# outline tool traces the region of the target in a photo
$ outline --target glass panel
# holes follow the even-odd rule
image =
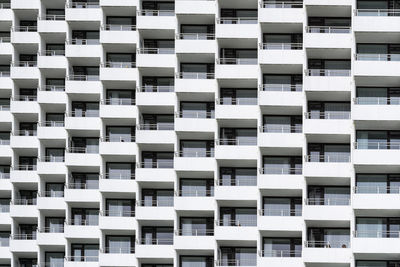
[[[357,237],[374,237],[381,238],[386,236],[387,227],[386,226],[386,220],[383,218],[357,218],[356,221],[356,225]]]

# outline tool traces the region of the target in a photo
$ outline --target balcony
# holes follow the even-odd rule
[[[96,167],[100,166],[101,162],[101,157],[98,150],[100,148],[74,147],[70,147],[66,149],[65,158],[65,165],[70,166],[82,166],[91,167],[95,166]]]
[[[175,12],[172,10],[142,10],[137,12],[137,27],[141,29],[152,30],[175,30],[176,26],[176,21]]]
[[[137,135],[136,142],[139,144],[166,144],[166,145],[170,144],[174,144],[176,139],[176,134],[174,131],[174,123],[162,123],[158,124],[141,124],[137,125],[137,129],[136,134]]]
[[[304,220],[302,217],[302,211],[300,210],[283,209],[277,208],[270,208],[266,209],[259,210],[258,225],[259,230],[263,232],[271,232],[271,233],[284,231],[293,234],[298,233],[303,231],[304,225]]]
[[[64,127],[64,121],[45,121],[43,122],[39,122],[38,124],[37,131],[37,135],[38,139],[50,139],[54,140],[61,139],[66,139],[67,137],[67,133],[65,128]]]
[[[350,223],[352,216],[352,209],[350,205],[350,196],[346,197],[334,198],[333,197],[327,198],[311,198],[305,199],[305,205],[303,209],[303,216],[304,220],[309,221],[333,221],[348,224],[346,223]]]
[[[101,262],[101,265],[108,266],[124,266],[135,266],[133,262],[137,261],[136,260],[135,254],[135,248],[133,247],[129,248],[125,247],[115,247],[117,248],[109,247],[105,247],[105,248],[99,255],[99,262]],[[127,263],[131,264],[127,265]]]
[[[67,40],[66,46],[65,47],[66,51],[65,53],[67,58],[99,58],[99,57],[102,53],[102,48],[100,44],[99,39],[70,39],[72,40]],[[85,12],[86,14],[86,10],[84,10]]]
[[[98,189],[98,185],[91,185],[79,183],[69,182],[66,186],[65,190],[64,195],[65,202],[73,202],[77,203],[88,202],[96,202],[94,203],[100,202],[101,196],[101,195]]]
[[[41,5],[40,0],[37,0],[29,1],[29,3],[25,3],[27,2],[23,0],[13,0],[11,4],[11,8],[14,9],[24,9],[22,10],[31,9],[40,9],[41,7]],[[10,4],[4,4],[7,6]]]
[[[303,129],[302,125],[292,125],[271,124],[267,125],[261,126],[259,128],[258,140],[257,142],[260,147],[278,147],[282,149],[287,149],[291,150],[292,149],[298,151],[303,145],[303,138],[302,129]]]
[[[12,53],[13,47],[11,43],[11,39],[12,38],[8,37],[3,36],[5,37],[0,37],[0,46],[1,50],[0,54],[5,55],[11,55]],[[1,14],[1,10],[0,8],[0,12]]]
[[[280,251],[274,251],[271,253],[266,253],[272,255],[276,255],[274,256],[262,256],[258,258],[258,263],[262,266],[275,266],[296,267],[304,267],[304,263],[302,258],[301,257],[301,251],[299,256],[295,255],[300,253],[298,253],[293,251],[292,254],[290,251],[286,252]],[[260,251],[259,253],[260,255],[264,255],[264,251]],[[290,256],[283,256],[289,253],[293,255],[292,257]]]
[[[133,82],[138,80],[138,71],[136,67],[136,63],[134,62],[106,62],[102,64],[101,63],[100,74],[100,80],[103,81],[128,81]]]
[[[99,111],[95,110],[90,110],[92,111],[81,112],[77,112],[73,111],[67,114],[65,118],[65,128],[68,130],[95,130],[100,131],[101,123],[101,121],[99,117]]]
[[[223,99],[225,98],[216,99],[215,116],[218,119],[251,119],[255,120],[258,118],[259,108],[257,104],[258,102],[257,96],[253,98],[243,98]]]
[[[336,49],[340,48],[347,49],[351,49],[353,45],[353,41],[351,31],[351,26],[306,26],[306,32],[304,36],[304,47],[314,49],[314,48],[318,49],[322,48],[326,49],[327,48]]]
[[[400,11],[397,9],[355,9],[355,15],[353,20],[354,30],[356,32],[396,32],[400,31],[400,16],[399,18]]]
[[[259,73],[259,66],[257,63],[257,58],[221,58],[217,59],[217,63],[215,67],[216,78],[219,79],[258,79]]]
[[[15,199],[11,201],[10,210],[10,217],[15,218],[33,218],[37,217],[39,213],[37,209],[36,203],[36,199]]]
[[[397,231],[388,231],[372,230],[368,231],[360,230],[356,230],[353,237],[352,242],[353,253],[360,255],[364,255],[379,254],[379,255],[389,257],[395,254],[395,248],[400,245],[399,232]]]
[[[136,30],[136,25],[123,25],[105,24],[107,25],[102,25],[100,32],[100,43],[109,44],[130,44],[137,45],[139,39],[138,34]]]
[[[57,227],[46,227],[38,228],[37,235],[37,241],[38,245],[51,246],[65,246],[66,244],[66,240],[64,236],[64,225],[60,225]]]
[[[66,21],[80,22],[93,21],[102,21],[102,11],[100,8],[99,2],[77,2],[67,1],[65,12],[65,17]]]
[[[199,151],[189,152],[177,151],[175,153],[174,164],[174,168],[178,171],[213,171],[216,167],[216,162],[214,156],[214,151]]]
[[[140,68],[176,68],[177,63],[176,60],[175,48],[140,48],[136,50],[138,51],[137,58],[137,66]]]
[[[37,26],[15,26],[11,28],[11,41],[12,43],[25,44],[34,44],[39,42],[39,35],[37,31]]]
[[[65,238],[72,238],[93,239],[98,239],[100,236],[100,230],[98,226],[98,220],[80,220],[79,221],[71,220],[67,221],[64,227],[64,234]]]
[[[215,244],[214,233],[214,229],[205,229],[207,230],[200,229],[196,229],[187,231],[180,229],[175,231],[174,246],[176,250],[184,250],[188,251],[193,250],[214,250]]]
[[[12,21],[13,19],[13,11],[11,9],[11,4],[9,3],[1,3],[0,6],[0,17],[5,21]],[[24,2],[23,7],[26,8],[26,3],[25,4]]]
[[[257,183],[260,189],[281,189],[298,190],[304,187],[304,180],[302,174],[304,168],[299,166],[297,167],[290,167],[283,165],[284,166],[274,165],[268,165],[258,171],[261,173],[258,176],[258,181]]]
[[[300,110],[303,103],[303,96],[302,91],[303,87],[302,84],[263,84],[259,86],[259,106],[269,106],[274,107],[272,106],[278,107],[277,106],[286,108],[296,109]]]
[[[155,258],[154,257],[154,255],[157,255],[157,258],[174,258],[176,252],[175,252],[172,239],[142,239],[137,241],[136,248],[136,258],[141,259]]]
[[[37,61],[19,61],[17,62],[11,62],[11,70],[10,75],[12,79],[24,79],[37,80],[39,76],[39,70],[37,67]]]
[[[200,211],[213,211],[215,202],[214,197],[213,199],[214,194],[214,190],[192,190],[188,192],[180,190],[176,193],[175,191],[174,206],[176,210],[185,211],[197,210]]]
[[[177,33],[175,43],[175,50],[176,54],[192,54],[196,53],[203,54],[217,54],[218,49],[217,44],[215,40],[215,34],[211,33]],[[191,5],[194,2],[198,3],[207,2],[214,4],[212,1],[190,1],[180,0],[175,3],[177,4],[180,2],[190,2]]]
[[[257,20],[257,17],[231,17],[233,18],[226,17],[221,18],[217,18],[216,28],[215,30],[217,39],[222,38],[220,39],[227,38],[252,38],[257,39],[259,32],[259,28]]]
[[[396,76],[400,75],[400,71],[398,70],[400,66],[400,54],[366,54],[360,53],[355,55],[354,70],[354,76]],[[371,68],[372,65],[375,68]]]
[[[350,119],[351,113],[350,111],[328,111],[324,112],[305,112],[304,129],[304,134],[322,134],[329,135],[327,134],[338,135],[338,134],[345,135],[350,135],[353,129],[353,123]]]
[[[137,223],[135,217],[135,211],[127,212],[129,211],[125,211],[119,212],[111,211],[105,210],[107,211],[102,211],[100,212],[99,223],[99,228],[102,230],[115,230],[136,231],[137,227]]]
[[[138,201],[136,209],[136,216],[137,220],[150,221],[171,220],[175,220],[174,198],[171,197],[171,199],[162,200],[148,201]]]
[[[99,153],[103,156],[116,155],[120,155],[131,156],[135,157],[137,154],[137,146],[134,142],[136,137],[132,136],[127,136],[113,137],[107,136],[100,139],[99,149]]]
[[[65,256],[64,267],[98,267],[99,265],[99,257],[97,256],[67,256],[66,258]]]
[[[305,156],[304,172],[304,176],[309,177],[334,177],[351,178],[353,170],[351,162],[350,153],[337,152],[339,153],[331,153],[324,155],[317,156],[309,155]]]
[[[174,92],[174,86],[144,86],[140,88],[139,87],[136,95],[137,99],[137,105],[140,106],[174,106],[176,102],[176,95]]]
[[[240,221],[238,220],[227,221],[225,220],[217,220],[216,223],[214,236],[217,241],[252,241],[257,240],[258,232],[257,224],[257,220]]]
[[[187,0],[179,0],[175,2],[175,13],[178,15],[213,15],[217,13],[217,9],[215,4],[213,1],[205,0],[199,0],[195,1]]]
[[[159,162],[155,162],[151,164],[142,162],[137,164],[136,175],[138,181],[145,182],[174,182],[176,178],[176,172],[173,168],[174,162],[175,161],[171,160],[169,161]]]
[[[395,186],[391,186],[367,185],[363,185],[357,186],[354,189],[355,194],[353,196],[353,208],[359,210],[396,210],[399,208],[395,204],[400,197],[399,191],[399,187]]]
[[[303,250],[303,255],[304,262],[312,264],[324,263],[327,264],[345,264],[349,265],[352,261],[353,256],[352,251],[350,248],[350,241],[305,241],[305,247]]]
[[[39,177],[37,171],[37,165],[15,165],[14,167],[13,165],[10,174],[10,181],[13,183],[19,183],[17,182],[26,183],[36,183],[39,181]]]
[[[63,210],[67,208],[66,204],[64,200],[64,191],[45,191],[41,192],[38,192],[37,204],[37,208],[40,210]]]
[[[109,7],[109,6],[116,7],[114,6],[123,7],[139,6],[138,2],[135,0],[100,0],[100,6]]]
[[[393,121],[397,120],[397,116],[395,114],[400,111],[400,103],[396,97],[358,97],[354,99],[354,104],[352,107],[352,116],[355,121],[370,121],[372,124],[375,121]]]
[[[118,173],[120,174],[115,174],[106,173],[106,174],[101,176],[100,179],[101,178],[99,182],[99,190],[102,192],[119,192],[132,193],[136,192],[137,184],[135,180],[135,175],[134,173],[128,174]]]
[[[65,92],[65,86],[58,86],[46,85],[48,86],[40,87],[38,88],[37,97],[37,102],[40,104],[65,104],[67,101],[67,96]]]
[[[37,138],[36,139],[37,134],[37,130],[17,130],[11,133],[11,134],[9,143],[12,148],[20,148],[20,149],[24,148],[28,149],[29,148],[38,148],[39,144],[39,142]]]
[[[372,141],[363,141],[361,142],[357,142],[353,145],[355,145],[355,149],[353,152],[353,163],[356,165],[365,165],[363,166],[371,165],[380,165],[382,166],[387,165],[400,165],[400,160],[396,156],[400,148],[400,144],[397,142],[386,142],[382,141],[378,142]]]
[[[255,160],[259,157],[259,153],[257,145],[257,138],[250,138],[246,139],[246,138],[241,139],[237,138],[238,139],[217,139],[216,141],[215,154],[215,158],[219,160],[233,160],[237,159],[246,160]]]
[[[42,69],[66,69],[68,65],[67,59],[66,59],[64,50],[45,50],[43,51],[38,53],[38,67]]]
[[[288,23],[303,23],[304,10],[303,9],[303,2],[301,1],[295,2],[297,1],[276,1],[264,0],[260,2],[259,19],[260,23],[283,23],[281,22]]]
[[[259,58],[259,64],[296,64],[301,65],[304,59],[303,44],[301,43],[260,43]]]
[[[66,172],[67,174],[67,169],[64,162],[65,160],[64,156],[58,157],[49,156],[45,156],[38,159],[37,168],[38,175],[39,174],[45,175],[48,174],[57,175],[55,174],[65,175]]]
[[[30,253],[37,252],[36,243],[36,232],[31,233],[33,234],[14,234],[10,236],[10,251],[14,253]]]
[[[41,33],[63,33],[67,32],[68,27],[66,22],[65,19],[65,15],[51,15],[47,14],[40,17],[38,17],[37,28],[38,32]]]
[[[192,93],[199,92],[204,93],[215,93],[218,89],[217,82],[215,79],[215,73],[208,73],[186,72],[178,72],[175,76],[175,91],[178,93]]]

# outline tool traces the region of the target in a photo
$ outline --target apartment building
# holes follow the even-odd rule
[[[0,0],[0,267],[210,267],[214,266],[331,267],[400,267],[400,1],[394,0],[91,0]]]

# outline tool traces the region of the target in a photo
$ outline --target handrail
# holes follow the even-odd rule
[[[0,173],[0,179],[10,179],[10,173]]]
[[[0,105],[0,111],[10,111],[10,105]]]
[[[175,16],[175,11],[173,10],[153,10],[145,9],[143,10],[139,10],[137,11],[137,15],[142,16]]]
[[[9,3],[0,3],[0,9],[10,9],[11,8],[11,4]]]
[[[0,43],[10,43],[11,41],[11,37],[2,36],[1,38],[0,36]]]
[[[99,81],[99,75],[79,75],[71,74],[66,76],[66,79],[70,81]]]
[[[3,77],[10,77],[10,71],[0,71],[0,78]]]
[[[214,157],[214,151],[176,151],[175,154],[176,157]]]
[[[213,236],[214,234],[214,229],[179,229],[174,231],[175,235],[180,236]]]
[[[65,85],[46,85],[42,87],[37,88],[40,90],[38,91],[46,91],[61,92],[65,91]]]
[[[13,61],[12,63],[11,61],[11,66],[16,67],[37,67],[37,61]]]
[[[357,194],[400,194],[400,186],[393,186],[367,185],[359,185],[354,187],[354,192]]]
[[[135,136],[107,136],[100,138],[101,141],[104,142],[135,142]]]
[[[301,92],[303,87],[302,84],[263,84],[259,86],[260,91],[269,91],[288,92],[293,92],[293,91],[297,92]]]
[[[88,110],[86,111],[71,111],[68,113],[65,114],[69,117],[80,117],[78,118],[85,117],[99,117],[99,110]]]
[[[131,173],[133,172],[129,173],[115,173],[109,174],[111,173],[107,173],[103,176],[100,176],[100,178],[108,179],[113,180],[113,179],[118,180],[134,180],[135,178],[135,173]]]
[[[12,166],[12,169],[18,171],[36,171],[37,169],[37,165],[21,164],[17,165]]]
[[[350,152],[337,152],[333,153],[334,152],[324,155],[306,155],[305,157],[305,161],[308,162],[335,162],[333,163],[342,162],[350,162],[351,156],[350,157]]]
[[[163,160],[159,162],[138,162],[137,165],[138,168],[173,168],[174,164],[174,160]]]
[[[255,136],[254,138],[240,139],[230,139],[224,138],[216,139],[215,141],[217,146],[218,145],[224,145],[243,146],[256,146],[257,144],[257,139]]]
[[[259,253],[261,257],[301,257],[302,255],[302,251],[300,250],[271,250],[267,251],[263,250],[259,252]]]
[[[144,123],[139,123],[141,124],[137,124],[137,130],[158,130],[156,131],[163,130],[174,130],[174,123],[159,123],[154,124]]]
[[[350,33],[351,31],[351,26],[306,26],[306,32],[309,33],[326,33],[333,34]]]
[[[220,220],[216,220],[216,225],[224,227],[225,226],[244,227],[252,227],[257,226],[257,219],[256,218],[254,219],[233,220],[223,220],[225,219]]]
[[[136,101],[134,98],[110,98],[106,99],[102,99],[100,102],[100,104],[105,105],[135,105]]]
[[[259,214],[262,216],[302,216],[302,210],[280,208],[266,208],[268,209],[263,209],[259,210]]]
[[[37,26],[14,26],[10,28],[12,29],[11,30],[15,32],[36,32],[37,30]]]
[[[261,8],[303,8],[303,2],[301,1],[283,1],[265,0],[260,3]]]
[[[135,248],[133,247],[105,247],[102,251],[103,253],[110,254],[131,254],[135,253]]]
[[[174,205],[174,199],[172,196],[168,199],[156,200],[138,200],[136,201],[136,205],[140,207],[173,207]]]
[[[355,54],[355,59],[361,61],[400,61],[400,54],[388,54],[370,53],[359,53]]]
[[[66,150],[66,152],[71,153],[80,153],[91,154],[95,154],[99,153],[99,146],[95,146],[97,147],[91,146],[93,147],[68,147]]]
[[[312,248],[350,248],[350,241],[344,240],[342,241],[305,241],[305,247]]]
[[[173,239],[163,238],[141,238],[136,240],[137,244],[144,245],[173,245]]]
[[[87,184],[89,183],[84,183],[76,182],[78,183],[72,182],[70,182],[65,185],[65,187],[68,189],[81,189],[85,190],[92,189],[96,190],[99,189],[99,185],[98,183],[94,184],[95,183]]]
[[[136,25],[132,25],[116,24],[106,24],[101,26],[101,30],[106,31],[135,31],[136,29]]]
[[[58,15],[46,14],[42,16],[38,16],[39,21],[40,20],[55,21],[61,21],[65,20],[65,15]]]
[[[100,40],[98,39],[82,39],[74,38],[70,40],[67,40],[66,42],[67,44],[72,45],[98,45],[100,44]]]
[[[0,139],[0,145],[10,145],[10,139]]]
[[[98,256],[66,256],[65,259],[66,261],[73,262],[97,262],[99,258]]]
[[[223,98],[217,98],[216,100],[216,104],[219,105],[257,105],[258,103],[258,98],[256,97],[238,98],[227,98],[221,97]]]
[[[177,33],[175,37],[179,40],[215,40],[215,34],[213,33]]]
[[[190,110],[185,110],[183,111],[175,112],[175,117],[178,118],[194,118],[198,119],[199,118],[204,119],[208,119],[215,118],[215,112],[200,111]]]
[[[254,256],[254,259],[249,258],[233,259],[219,259],[215,261],[215,266],[257,266],[257,264],[256,253]],[[251,255],[247,256],[250,257],[250,256]]]
[[[351,117],[351,111],[331,111],[321,112],[317,111],[315,112],[305,112],[305,118],[308,119],[350,119]]]
[[[218,25],[219,24],[257,24],[258,18],[256,17],[222,17],[216,19]]]
[[[86,220],[82,219],[76,219],[78,220],[72,219],[66,220],[65,223],[66,225],[73,226],[97,226],[99,222],[98,221],[98,217],[95,218]]]
[[[358,105],[400,105],[400,97],[357,97],[353,99],[354,103]]]
[[[214,79],[215,77],[215,73],[196,72],[177,72],[175,76],[176,76],[177,79]]]
[[[301,175],[302,173],[302,167],[289,167],[289,168],[285,166],[280,167],[280,166],[265,166],[259,170],[261,174],[272,175]]]
[[[14,234],[10,235],[10,238],[14,240],[36,240],[37,237],[36,232],[32,232],[32,234]]]
[[[353,232],[354,237],[359,238],[400,238],[400,231],[393,231],[375,230],[357,230]]]
[[[265,43],[259,43],[260,49],[267,50],[299,50],[303,49],[303,43],[284,43],[272,42],[269,42]]]
[[[319,198],[309,198],[305,199],[305,203],[306,205],[317,206],[321,205],[324,206],[345,206],[350,205],[350,196],[346,197],[339,197]]]
[[[134,217],[135,215],[135,211],[129,211],[117,210],[119,211],[113,210],[103,210],[105,211],[100,211],[100,215],[102,216],[109,217]],[[131,208],[133,208],[132,206]]]
[[[158,92],[158,93],[163,92],[174,92],[174,87],[173,85],[167,86],[149,85],[145,85],[143,86],[137,87],[137,92],[143,92],[147,93]]]
[[[259,126],[260,133],[302,133],[303,126],[302,125],[298,125],[280,124],[265,124],[267,125]]]
[[[67,1],[66,6],[68,8],[98,8],[100,7],[99,2],[79,2]]]
[[[38,52],[38,55],[41,56],[65,56],[65,50],[45,50],[41,52]]]
[[[37,203],[37,199],[35,198],[31,198],[33,199],[15,199],[10,202],[10,204],[15,205],[36,205]]]
[[[15,95],[11,97],[11,100],[14,101],[37,101],[37,96],[35,95]]]
[[[137,50],[138,54],[174,54],[175,52],[175,48],[138,48]]]
[[[216,59],[217,64],[226,65],[256,65],[258,61],[258,59],[256,58],[220,58]]]
[[[308,76],[326,76],[335,77],[350,76],[351,74],[351,70],[349,69],[305,69],[305,75]]]
[[[396,149],[396,150],[400,149],[400,142],[396,142],[376,141],[372,141],[365,140],[365,141],[354,142],[355,149],[363,149],[372,150],[379,149],[377,150],[383,149],[381,150]]]
[[[38,158],[38,161],[41,162],[63,162],[65,161],[65,157],[63,156],[46,156]]]
[[[64,233],[64,225],[62,224],[55,226],[54,225],[50,227],[42,227],[37,229],[38,232],[41,233]]]
[[[257,177],[256,175],[254,176],[250,176],[238,178],[219,179],[216,180],[216,185],[221,186],[257,186]]]
[[[102,63],[99,65],[103,68],[135,68],[136,66],[136,62],[122,62],[108,61],[104,63]]]
[[[38,193],[38,197],[48,197],[53,198],[64,197],[64,191],[42,191],[40,192],[40,190]]]
[[[175,196],[182,197],[210,197],[214,196],[214,190],[195,189],[187,188],[189,189],[175,191]]]
[[[42,122],[38,122],[38,126],[43,127],[64,127],[65,123],[64,121],[44,121]]]
[[[355,13],[356,16],[400,16],[400,9],[356,9],[354,13]]]

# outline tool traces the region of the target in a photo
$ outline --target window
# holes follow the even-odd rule
[[[99,103],[97,102],[81,102],[73,101],[72,104],[72,117],[98,117],[99,115]]]
[[[48,267],[59,267],[64,266],[64,252],[45,252],[45,265]]]
[[[215,107],[214,102],[180,102],[180,111],[181,109],[180,117],[185,118],[214,118],[215,116]]]
[[[214,72],[215,68],[213,63],[181,63],[180,65],[180,69],[181,75],[180,73],[180,78],[187,79],[213,79],[214,77]]]
[[[173,163],[174,153],[172,152],[142,152],[142,156],[143,166],[145,168],[173,168]]]
[[[302,249],[302,242],[300,238],[264,238],[263,241],[263,251],[262,255],[265,257],[301,257]]]
[[[143,206],[150,207],[152,206],[165,207],[173,206],[174,196],[174,192],[173,190],[165,189],[143,189],[142,192],[142,200]]]
[[[95,137],[72,137],[71,140],[71,145],[70,145],[72,154],[73,153],[99,153],[99,138]]]
[[[311,119],[350,119],[350,114],[351,106],[349,102],[309,102],[308,105],[308,118]]]
[[[257,184],[257,169],[255,168],[233,168],[224,167],[220,168],[220,178],[219,185],[222,186],[256,186]]]
[[[134,251],[134,236],[113,236],[107,235],[106,238],[106,253],[122,254],[126,254],[133,253]]]
[[[135,92],[132,90],[118,90],[112,89],[114,90],[109,89],[111,90],[107,90],[106,94],[107,96],[105,104],[108,105],[133,105],[135,101]]]
[[[8,213],[10,209],[10,203],[11,199],[9,198],[0,198],[0,213]]]
[[[135,168],[133,163],[115,162],[107,162],[106,165],[106,178],[109,179],[134,179],[135,172]]]
[[[173,243],[173,227],[142,227],[142,244],[149,245],[172,245]]]
[[[220,210],[220,225],[223,226],[257,226],[257,212],[256,208],[229,208],[221,207]]]
[[[45,188],[46,186],[45,196],[48,197],[63,197],[64,195],[64,183],[46,183]]]
[[[281,175],[290,174],[301,174],[302,172],[302,159],[301,157],[279,156],[264,156],[263,159],[263,174],[283,174]]]
[[[377,194],[396,194],[400,193],[400,174],[356,174],[356,193]]]
[[[86,209],[76,208],[72,208],[71,211],[71,215],[72,219],[71,221],[71,225],[98,225],[98,219],[99,209],[85,208]]]
[[[0,179],[9,179],[10,177],[10,166],[8,165],[0,165]]]
[[[183,197],[195,197],[193,196],[200,197],[213,196],[214,194],[214,180],[212,179],[200,179],[186,178],[182,178],[179,183],[180,187],[180,193],[179,195]]]
[[[264,115],[263,118],[263,132],[272,133],[301,133],[302,131],[302,116],[289,116],[269,115]]]
[[[31,157],[21,156],[19,157],[19,161],[18,170],[24,171],[22,170],[28,171],[32,170],[36,170],[37,162],[37,158],[35,157]]]
[[[51,78],[47,78],[46,81],[46,91],[64,91],[65,89],[65,79]]]
[[[214,140],[207,140],[203,141],[197,140],[181,140],[180,143],[180,156],[185,157],[213,157],[214,155]]]
[[[0,231],[0,247],[8,247],[9,245],[9,241],[11,232],[4,231]]]
[[[215,27],[215,25],[206,25],[186,24],[181,24],[180,32],[181,34],[181,38],[184,39],[189,39],[206,40],[210,40],[214,39]]]
[[[221,88],[221,98],[219,102],[220,104],[225,105],[257,105],[257,91],[256,89],[246,88],[241,88],[239,89],[235,88],[231,89],[227,88]]]
[[[213,267],[214,265],[214,260],[213,256],[180,256],[180,267]]]
[[[174,117],[173,115],[165,114],[142,114],[142,119],[141,117],[142,122],[141,126],[141,130],[174,130]]]
[[[106,216],[117,217],[133,217],[135,208],[134,204],[134,200],[130,199],[106,199],[106,210],[105,214]]]
[[[308,231],[308,239],[307,243],[308,247],[321,248],[350,248],[350,228],[309,228]]]
[[[221,128],[220,131],[220,145],[256,145],[257,143],[257,129],[255,128]]]
[[[263,200],[263,215],[266,216],[301,216],[302,214],[302,199],[300,198],[280,197],[264,197]]]
[[[45,161],[48,162],[64,162],[64,148],[46,148],[46,154]]]
[[[180,220],[180,235],[185,236],[200,236],[213,235],[214,225],[214,219],[211,217],[204,218],[190,217],[181,217]]]
[[[45,217],[45,227],[44,231],[47,233],[63,233],[64,231],[64,224],[65,218],[63,217]]]
[[[95,44],[99,44],[99,40],[100,34],[99,36],[99,31],[81,31],[73,30],[72,33],[72,44],[77,45],[84,45]]]
[[[257,264],[257,249],[252,247],[242,247],[238,248],[234,247],[221,247],[220,250],[220,261],[221,261],[220,265],[223,266],[256,266]]]
[[[148,76],[144,76],[142,79],[142,91],[147,92],[173,92],[174,86],[174,77],[170,77],[152,76],[154,77]]]
[[[329,144],[310,143],[308,146],[308,157],[310,162],[350,162],[350,145],[346,144]]]
[[[365,130],[356,130],[357,145],[357,149],[400,149],[400,131],[396,131],[372,130],[369,131]]]
[[[391,218],[381,217],[377,218],[371,217],[357,217],[356,220],[356,237],[363,238],[400,238],[399,232],[400,228],[400,218]]]
[[[104,141],[111,142],[133,142],[134,140],[134,134],[135,132],[134,127],[126,126],[107,126],[106,129],[106,140]]]
[[[71,244],[71,260],[80,262],[81,261],[88,261],[92,262],[94,261],[98,261],[99,249],[99,245],[97,244]]]
[[[69,184],[69,188],[76,189],[98,189],[99,187],[99,174],[97,173],[77,173],[73,172],[71,175],[71,180]]]
[[[264,74],[263,77],[263,90],[266,91],[302,91],[302,75],[295,74],[289,75],[291,74]]]
[[[350,188],[343,186],[308,186],[308,205],[350,205]]]

